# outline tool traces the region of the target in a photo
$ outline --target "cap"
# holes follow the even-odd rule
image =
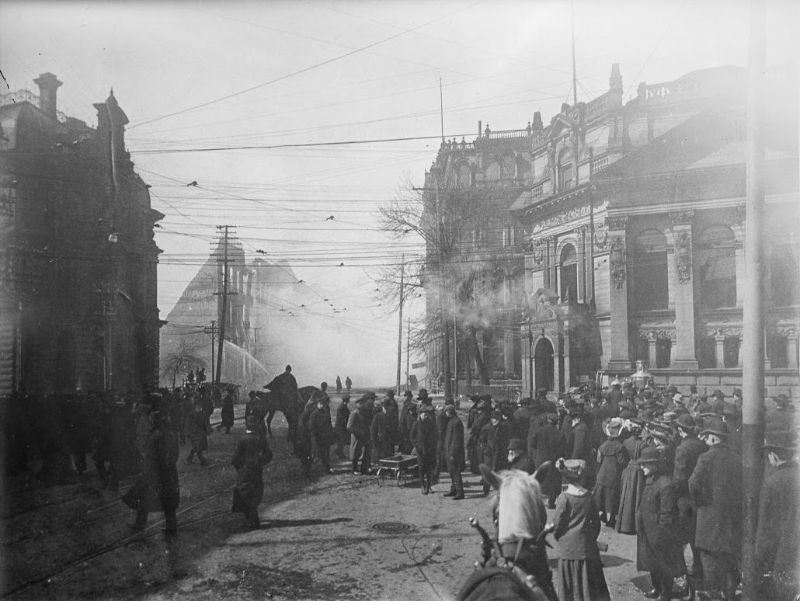
[[[638,460],[638,464],[649,463],[654,463],[662,461],[662,456],[658,449],[654,447],[645,447],[641,452],[640,458]]]
[[[695,421],[691,415],[685,413],[678,416],[675,422],[677,426],[687,430],[695,428]]]
[[[509,441],[508,448],[509,451],[526,451],[526,444],[522,440],[517,438],[514,438]]]
[[[405,390],[404,393],[404,397],[409,398],[413,398],[413,393],[409,390]]]

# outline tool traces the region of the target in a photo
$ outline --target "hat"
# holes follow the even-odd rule
[[[341,397],[341,401],[344,402],[349,402],[350,398],[351,398],[350,395],[344,395]]]
[[[649,463],[654,463],[662,461],[662,456],[658,449],[654,447],[645,447],[641,452],[640,458],[638,460],[638,464]]]
[[[675,393],[672,398],[673,402],[683,402],[683,395],[680,393]]]
[[[717,398],[724,399],[725,396],[723,392],[718,389],[716,389],[712,394],[712,396]]]
[[[426,404],[420,404],[418,408],[418,413],[434,412],[434,408],[432,404]]]
[[[246,428],[251,431],[256,429],[258,426],[259,420],[257,416],[253,414],[246,416],[245,420]]]
[[[732,395],[742,397],[742,392],[740,388],[734,388],[732,394]]]
[[[517,438],[514,438],[509,441],[508,448],[509,451],[523,451],[523,452],[527,450],[526,445],[522,440]]]
[[[417,395],[418,399],[422,400],[423,399],[427,399],[428,397],[428,393],[427,389],[423,388],[420,388]]]
[[[609,420],[604,426],[604,430],[607,436],[611,438],[615,438],[619,436],[622,429],[623,424],[623,420],[617,417]]]
[[[713,434],[722,437],[727,437],[728,433],[728,429],[726,424],[722,421],[718,419],[708,419],[707,423],[699,435],[702,436],[706,434]]]
[[[569,480],[578,480],[586,469],[586,461],[581,459],[571,459],[560,461],[557,465],[558,468],[562,475]]]
[[[764,449],[777,449],[789,451],[797,451],[797,446],[796,433],[792,431],[770,431],[765,433]]]
[[[546,418],[548,423],[552,425],[557,425],[559,420],[558,415],[554,413],[549,413]]]
[[[501,420],[503,416],[502,412],[498,410],[495,410],[491,412],[490,418],[492,419],[496,419]]]
[[[412,391],[408,390],[405,390],[404,393],[404,397],[409,398],[413,398],[413,395]]]
[[[677,417],[676,422],[675,422],[677,426],[687,430],[695,428],[695,422],[691,415],[687,414],[682,414]]]
[[[671,395],[678,394],[678,390],[676,386],[672,385],[671,385],[666,389],[667,394],[673,394]]]

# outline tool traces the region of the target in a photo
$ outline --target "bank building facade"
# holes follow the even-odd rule
[[[460,244],[458,250],[476,270],[491,274],[494,321],[482,330],[483,360],[493,362],[493,375],[520,380],[522,390],[564,391],[593,377],[598,370],[626,376],[640,360],[659,383],[729,392],[741,384],[742,315],[745,231],[746,71],[737,67],[721,67],[692,72],[670,82],[639,85],[636,95],[623,104],[622,75],[614,64],[606,93],[588,102],[566,105],[545,127],[538,112],[524,130],[492,131],[488,124],[472,142],[445,141],[428,175],[426,187],[435,179],[448,197],[468,194],[492,206],[491,218],[481,220],[480,245]],[[788,71],[777,70],[767,76],[767,126],[765,132],[765,247],[763,282],[767,317],[765,332],[767,393],[800,398],[798,339],[800,320],[800,231],[798,181],[797,90]],[[435,344],[428,363],[442,361]]]

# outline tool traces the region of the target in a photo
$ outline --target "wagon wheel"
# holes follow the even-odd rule
[[[381,486],[383,482],[382,482],[385,477],[384,470],[384,468],[380,467],[377,470],[376,474],[377,480],[378,485]]]

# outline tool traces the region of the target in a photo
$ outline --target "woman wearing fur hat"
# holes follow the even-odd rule
[[[557,464],[568,484],[556,501],[556,508],[552,523],[547,526],[558,543],[559,564],[558,573],[558,593],[560,601],[605,601],[610,599],[597,544],[600,527],[597,509],[591,492],[580,485],[586,465],[584,460],[566,460],[560,459]]]
[[[667,473],[662,455],[656,448],[649,447],[643,450],[639,463],[646,480],[640,505],[636,512],[637,532],[637,569],[641,571],[649,571],[653,588],[644,595],[649,598],[657,598],[661,601],[670,601],[674,579],[685,574],[682,542],[677,531],[677,494]]]

